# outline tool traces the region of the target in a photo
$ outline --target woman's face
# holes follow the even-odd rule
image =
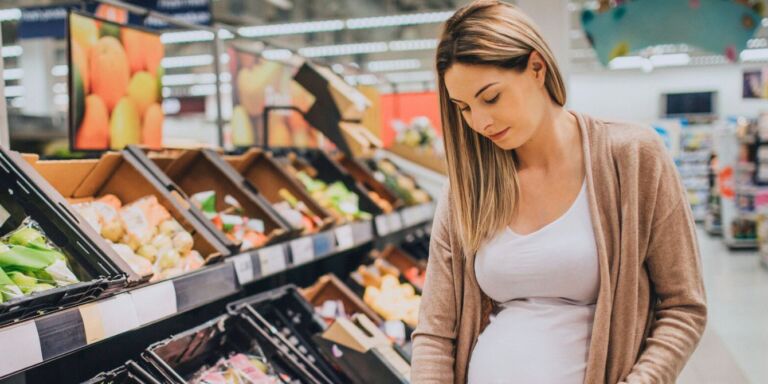
[[[524,71],[511,70],[489,65],[471,65],[456,63],[447,70],[444,76],[445,84],[452,102],[456,105],[467,124],[475,131],[491,140],[502,149],[509,150],[515,149],[526,143],[534,134],[541,123],[547,103],[552,103],[544,86],[546,68],[538,53],[533,52]]]

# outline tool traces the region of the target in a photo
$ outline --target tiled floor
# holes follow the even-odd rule
[[[699,347],[685,369],[678,382],[684,384],[707,384],[768,383],[768,270],[760,265],[758,255],[754,252],[730,252],[722,243],[721,239],[712,237],[700,230],[699,235],[703,264],[705,284],[708,296],[709,318],[708,327]]]

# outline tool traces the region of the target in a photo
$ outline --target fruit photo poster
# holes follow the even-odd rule
[[[161,62],[164,56],[164,48],[158,34],[117,24],[70,11],[68,18],[70,109],[70,140],[72,149],[76,151],[92,151],[117,150],[132,144],[139,144],[151,148],[161,148],[164,116],[162,108],[162,88],[161,81],[163,73]]]
[[[293,80],[297,68],[285,63],[264,59],[259,54],[238,48],[233,44],[228,44],[229,68],[233,81],[233,106],[230,124],[231,143],[236,147],[247,147],[255,145],[263,145],[264,129],[264,116],[267,107],[296,107],[305,112],[314,102],[314,97]],[[276,147],[284,146],[313,147],[317,146],[317,132],[303,120],[300,113],[290,110],[273,110],[269,116],[269,146]]]

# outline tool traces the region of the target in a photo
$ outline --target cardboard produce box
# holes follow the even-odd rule
[[[124,152],[107,152],[98,159],[76,160],[41,160],[35,155],[28,155],[24,157],[38,173],[70,203],[92,203],[111,195],[118,199],[127,210],[135,211],[133,203],[150,201],[162,207],[179,226],[178,231],[188,233],[192,239],[191,250],[186,252],[194,251],[201,257],[204,264],[209,264],[218,261],[224,256],[228,256],[230,252],[202,223],[178,187],[162,185],[147,171],[139,161]],[[133,244],[137,252],[142,244]],[[153,279],[160,279],[167,276],[154,276]],[[120,219],[124,219],[121,208]],[[168,265],[169,270],[175,266]]]
[[[302,295],[315,307],[320,307],[327,301],[341,301],[344,307],[346,314],[350,317],[356,313],[360,313],[364,314],[378,325],[384,324],[384,320],[362,301],[355,293],[333,274],[327,274],[322,276],[311,286],[301,290]]]
[[[360,161],[341,153],[337,153],[334,158],[355,180],[369,190],[369,195],[376,203],[380,207],[384,213],[390,213],[404,205],[404,202],[395,195],[383,182],[378,180],[367,166]]]
[[[228,235],[220,228],[216,227],[211,219],[203,218],[203,224],[234,252],[244,251],[280,241],[300,232],[290,227],[278,214],[267,200],[233,168],[214,151],[209,149],[152,151],[146,152],[137,147],[129,147],[128,151],[143,163],[162,184],[178,186],[189,198],[190,204],[198,208],[194,198],[195,193],[215,192],[215,207],[210,207],[218,213],[224,212],[232,207],[227,200],[228,196],[233,197],[240,206],[242,213],[230,213],[228,217],[241,216],[258,220],[264,225],[260,233],[264,235],[258,242],[238,239],[232,234]],[[236,226],[232,232],[238,231]],[[221,214],[222,219],[227,217]]]
[[[285,190],[302,203],[308,209],[308,213],[320,219],[319,226],[309,231],[305,228],[304,233],[315,233],[328,228],[334,224],[334,219],[331,213],[318,204],[296,180],[286,173],[273,159],[271,153],[256,148],[252,148],[240,155],[228,155],[223,157],[246,181],[254,186],[272,205],[286,199],[281,194],[281,190]]]

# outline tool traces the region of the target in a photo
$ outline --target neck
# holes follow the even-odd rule
[[[519,164],[519,169],[537,170],[547,172],[570,160],[575,156],[581,156],[573,151],[575,146],[581,147],[580,142],[580,134],[576,118],[564,108],[554,103],[546,112],[544,118],[529,141],[515,150]]]

